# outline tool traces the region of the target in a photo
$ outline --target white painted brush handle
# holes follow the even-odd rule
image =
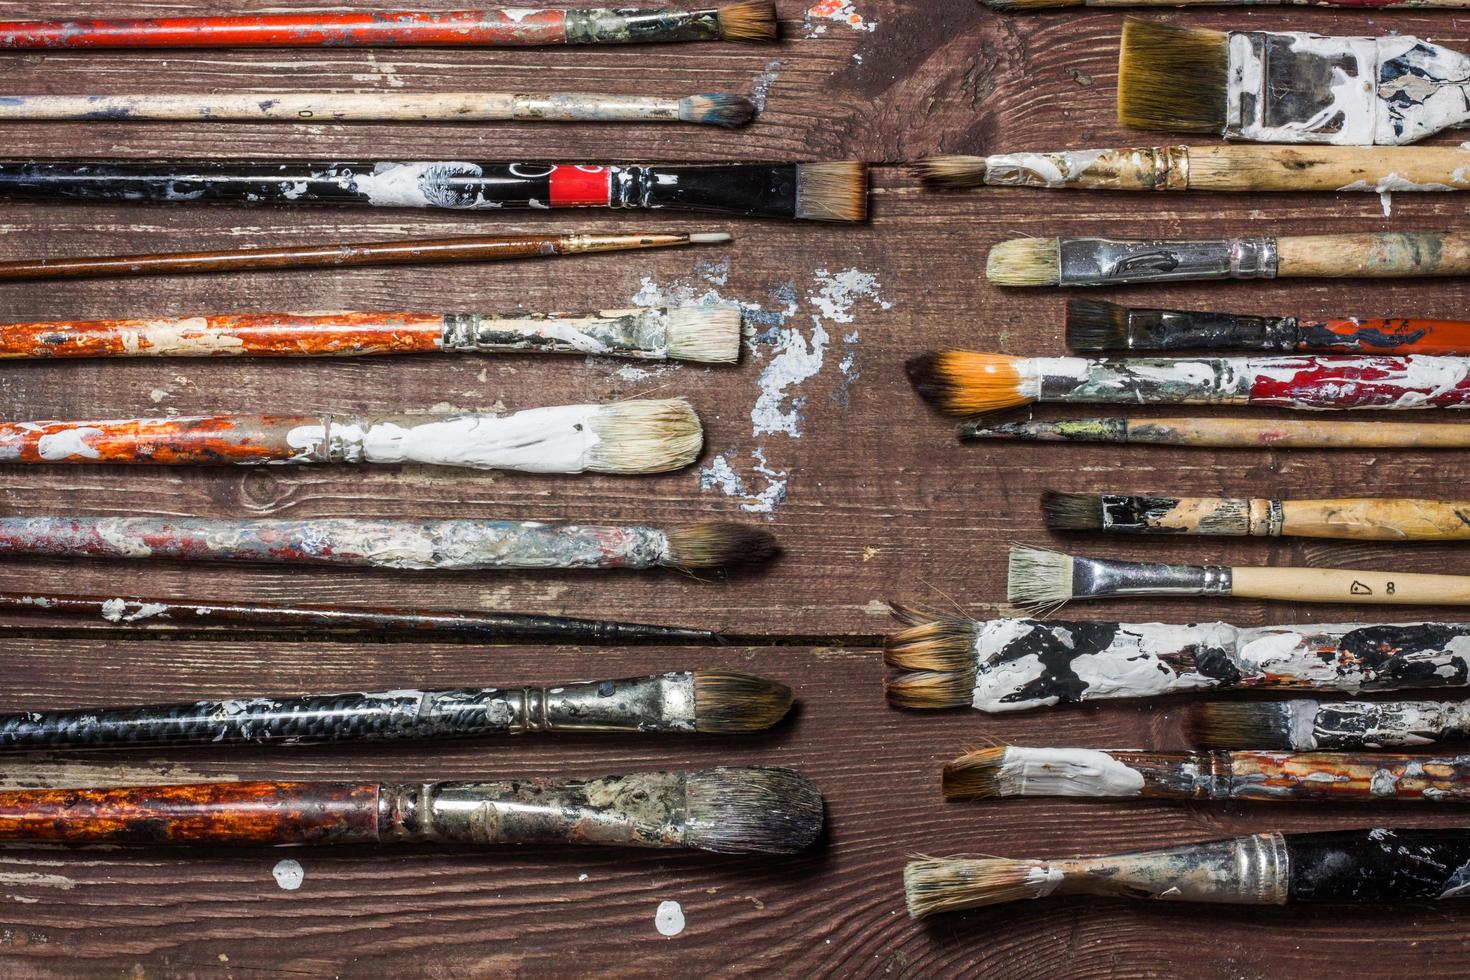
[[[1470,605],[1470,576],[1390,572],[1348,569],[1319,569],[1292,567],[1253,568],[1232,568],[1231,595],[1235,597],[1283,601],[1366,604],[1411,605]]]

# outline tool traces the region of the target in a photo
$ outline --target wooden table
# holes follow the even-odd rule
[[[4,55],[4,90],[20,93],[491,89],[761,92],[766,113],[743,133],[665,126],[28,125],[3,128],[5,156],[335,157],[752,160],[862,157],[875,162],[872,223],[847,227],[601,213],[512,216],[151,206],[10,206],[0,214],[0,256],[16,257],[521,230],[733,229],[732,247],[503,265],[0,286],[1,317],[12,320],[303,309],[565,310],[714,296],[758,309],[748,355],[739,367],[642,370],[584,359],[436,357],[302,362],[228,360],[10,364],[0,370],[3,415],[23,419],[237,412],[495,410],[650,394],[690,396],[706,421],[710,451],[695,469],[658,478],[554,478],[416,469],[7,468],[0,476],[5,514],[502,517],[667,523],[722,517],[760,521],[782,537],[787,557],[758,577],[708,583],[674,574],[439,575],[16,561],[0,565],[0,588],[539,611],[704,625],[768,637],[764,645],[716,650],[597,650],[231,638],[129,638],[105,626],[3,638],[5,710],[320,690],[542,682],[720,664],[789,680],[803,702],[794,720],[767,737],[676,742],[571,738],[393,748],[145,752],[4,761],[3,786],[265,777],[421,779],[757,763],[797,766],[821,784],[830,805],[829,840],[809,856],[772,862],[698,854],[516,851],[5,851],[0,854],[0,971],[9,976],[628,974],[1322,976],[1369,968],[1410,976],[1470,968],[1465,910],[1447,905],[1319,912],[1162,907],[1074,899],[910,922],[902,908],[899,869],[914,852],[1057,856],[1172,843],[1259,830],[1457,822],[1462,810],[1024,801],[949,806],[938,798],[938,765],[986,737],[1031,744],[1182,747],[1178,700],[1009,716],[899,714],[884,706],[878,650],[890,597],[988,617],[1001,609],[1007,543],[1046,543],[1036,501],[1042,488],[1275,495],[1464,495],[1466,468],[1459,455],[964,446],[910,394],[900,364],[916,350],[951,344],[1042,355],[1062,352],[1058,292],[998,290],[980,276],[987,247],[1014,234],[1216,235],[1464,227],[1460,195],[1377,196],[1162,196],[1000,191],[942,195],[921,190],[900,164],[931,151],[982,152],[1148,142],[1113,121],[1118,13],[1078,11],[1005,19],[968,0],[853,0],[862,25],[803,17],[805,0],[782,0],[781,46],[704,45],[568,51],[345,50]],[[1129,289],[1110,299],[1266,313],[1463,314],[1463,284],[1306,282]],[[1440,570],[1463,565],[1452,547],[1149,540],[1080,542],[1100,554]],[[1208,26],[1415,33],[1470,50],[1470,24],[1454,13],[1379,15],[1265,8],[1166,16]],[[1351,609],[1160,601],[1074,610],[1074,616],[1262,622],[1352,619]],[[64,17],[78,9],[64,0],[2,0],[3,17]],[[680,902],[687,927],[665,938],[653,920],[660,902]],[[213,0],[188,13],[281,9],[273,0]],[[286,891],[272,874],[283,855],[301,862],[305,882]],[[165,6],[120,0],[86,12],[157,16]]]

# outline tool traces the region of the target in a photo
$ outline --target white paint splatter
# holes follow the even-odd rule
[[[815,36],[827,33],[827,25],[818,21],[831,21],[843,24],[855,31],[873,32],[876,28],[878,22],[867,20],[855,7],[852,0],[820,0],[805,11],[804,17],[806,36]]]
[[[302,886],[304,879],[304,870],[301,864],[293,859],[283,859],[273,867],[272,874],[280,888],[287,891],[293,891],[298,889]]]
[[[1381,191],[1379,194],[1381,210],[1384,217],[1391,217],[1392,209],[1392,192],[1388,191]]]
[[[685,929],[685,918],[680,904],[675,901],[662,901],[655,912],[655,926],[660,934],[667,937],[678,936]]]
[[[769,94],[779,75],[779,70],[785,63],[779,59],[767,62],[761,74],[757,76],[752,86],[751,100],[760,112],[764,112]]]
[[[787,497],[786,471],[776,471],[769,467],[763,448],[757,448],[751,454],[756,463],[753,470],[766,478],[767,486],[751,501],[741,505],[741,509],[750,513],[772,513],[778,505],[784,502]]]
[[[713,458],[708,466],[699,473],[699,486],[702,491],[716,489],[728,496],[742,496],[745,491],[742,479],[732,468],[726,455],[722,454]]]
[[[892,310],[892,304],[882,298],[878,279],[875,275],[852,268],[834,274],[823,268],[816,271],[815,280],[819,287],[818,291],[809,298],[827,318],[840,323],[852,323],[854,319],[852,309],[859,298],[868,298],[883,311]]]
[[[759,381],[760,392],[751,414],[753,435],[785,433],[797,439],[801,436],[801,411],[807,399],[788,393],[790,389],[813,377],[821,370],[829,336],[818,318],[813,317],[814,325],[809,339],[796,329],[782,329],[775,354],[761,373]]]

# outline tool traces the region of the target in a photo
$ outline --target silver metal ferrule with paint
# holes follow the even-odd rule
[[[671,312],[668,308],[634,308],[606,310],[584,313],[553,313],[510,316],[475,314],[451,314],[445,316],[441,344],[443,351],[459,353],[512,352],[532,351],[622,357],[661,361],[668,359]]]
[[[689,11],[625,8],[594,8],[583,10],[567,10],[564,23],[565,41],[569,44],[591,44],[702,41],[719,40],[722,36],[718,13],[715,9]]]
[[[508,729],[509,733],[598,732],[683,733],[696,731],[694,677],[691,672],[673,672],[648,677],[569,684],[556,687],[531,687],[503,692],[513,714]]]
[[[1116,895],[1156,900],[1261,905],[1285,905],[1289,899],[1290,857],[1284,835],[1274,832],[1106,857],[1047,862],[1046,873],[1051,876],[1061,875],[1054,894]]]
[[[1192,596],[1230,596],[1232,589],[1232,571],[1227,566],[1201,566],[1119,561],[1072,556],[1072,597],[1077,598],[1137,595]]]
[[[1193,241],[1147,240],[1124,240],[1086,237],[1059,239],[1060,286],[1091,286],[1134,283],[1221,279],[1273,278],[1277,275],[1278,258],[1276,240],[1271,238],[1245,238]]]

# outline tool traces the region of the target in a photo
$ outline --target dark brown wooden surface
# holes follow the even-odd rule
[[[651,479],[555,478],[410,469],[3,469],[5,514],[497,516],[664,523],[740,515],[770,524],[789,552],[769,573],[726,583],[670,575],[444,575],[23,562],[0,564],[0,587],[543,611],[705,625],[770,636],[773,645],[712,651],[485,648],[451,645],[5,637],[0,702],[5,710],[330,689],[541,682],[713,664],[748,667],[792,682],[803,703],[794,720],[768,737],[678,742],[572,739],[383,749],[210,750],[0,761],[0,785],[267,777],[422,779],[763,762],[798,766],[820,783],[830,801],[830,838],[812,856],[776,862],[663,853],[402,851],[0,851],[0,972],[7,976],[519,975],[1035,975],[1244,977],[1462,973],[1470,966],[1469,911],[1451,905],[1321,912],[1160,907],[1068,900],[910,923],[901,907],[900,867],[915,852],[1057,856],[1155,845],[1256,830],[1464,822],[1463,810],[1081,803],[1037,800],[945,805],[938,795],[938,765],[987,735],[1027,744],[1182,747],[1180,701],[1010,716],[900,715],[885,708],[873,636],[887,628],[881,601],[896,597],[987,616],[1001,608],[1006,544],[1045,541],[1036,500],[1041,488],[1313,496],[1357,494],[1466,495],[1462,455],[963,446],[909,394],[900,365],[915,350],[949,344],[1045,355],[1061,352],[1058,292],[995,290],[980,275],[988,245],[1016,234],[1217,235],[1462,227],[1465,197],[1397,195],[1386,218],[1376,196],[1108,196],[1017,191],[940,195],[920,191],[897,164],[935,150],[978,152],[1146,142],[1112,121],[1118,13],[1072,12],[1003,19],[970,0],[853,0],[874,31],[803,19],[804,0],[781,0],[785,41],[778,47],[698,46],[567,51],[193,52],[5,55],[1,87],[15,93],[498,89],[767,90],[767,113],[746,132],[603,126],[24,125],[0,128],[6,156],[333,156],[701,160],[860,157],[876,161],[873,223],[865,227],[744,223],[667,215],[569,214],[514,216],[174,207],[2,206],[0,256],[59,255],[536,229],[733,229],[733,247],[508,265],[0,286],[0,316],[13,320],[329,308],[570,309],[625,304],[638,294],[717,295],[785,315],[789,344],[830,336],[819,371],[787,392],[801,401],[799,435],[754,432],[751,414],[778,348],[765,336],[737,369],[679,368],[626,378],[611,364],[528,358],[7,364],[0,368],[0,413],[20,419],[237,411],[507,409],[651,393],[689,395],[706,420],[710,450],[694,470]],[[1126,290],[1112,299],[1265,313],[1464,315],[1465,285],[1446,283],[1266,283]],[[1277,542],[1091,540],[1078,550],[1193,560],[1466,569],[1461,549]],[[1189,23],[1350,33],[1412,32],[1470,50],[1470,22],[1455,13],[1378,15],[1267,8],[1162,15]],[[1182,602],[1073,608],[1072,616],[1259,622],[1350,619],[1363,610]],[[700,472],[723,455],[751,495],[767,489],[753,452],[786,481],[788,497],[769,515],[741,513],[742,497],[701,489]],[[877,294],[822,308],[823,272],[871,274]],[[74,15],[62,0],[0,0],[5,18]],[[688,928],[671,939],[654,930],[656,907],[680,901]],[[270,870],[284,856],[305,866],[300,890],[279,889]],[[172,7],[88,3],[86,14],[157,15]],[[279,9],[267,0],[191,4],[187,12]]]

